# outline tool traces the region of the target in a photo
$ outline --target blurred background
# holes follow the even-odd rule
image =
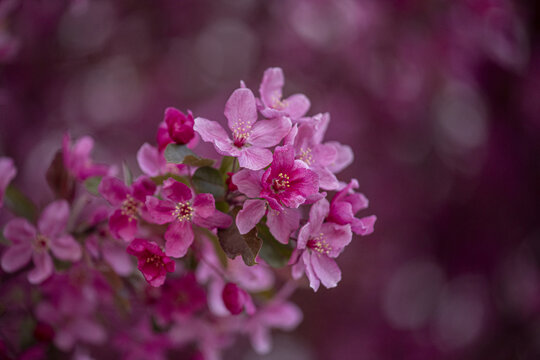
[[[223,121],[223,104],[242,79],[256,92],[266,67],[282,66],[286,77],[285,96],[301,91],[312,100],[311,115],[328,111],[333,118],[326,137],[353,146],[356,160],[339,178],[358,178],[362,191],[370,200],[370,208],[362,215],[378,215],[375,234],[355,240],[338,260],[344,275],[339,287],[314,294],[308,289],[299,290],[293,299],[304,310],[305,318],[297,332],[276,334],[273,353],[264,359],[411,359],[540,359],[540,5],[539,1],[481,0],[213,0],[0,0],[0,154],[14,158],[19,170],[15,183],[41,205],[54,198],[43,176],[67,129],[75,138],[89,133],[96,141],[95,160],[118,163],[125,161],[138,172],[134,154],[144,142],[155,143],[156,130],[167,105],[190,110],[197,116]],[[245,340],[228,354],[229,359],[258,359]]]

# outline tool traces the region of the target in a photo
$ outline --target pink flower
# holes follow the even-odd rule
[[[89,177],[98,176],[105,176],[110,172],[110,168],[108,166],[100,164],[94,164],[92,159],[90,158],[90,154],[94,145],[94,142],[92,138],[88,136],[83,137],[77,140],[72,147],[70,135],[66,133],[63,139],[63,147],[62,152],[64,165],[69,172],[78,180],[84,180]]]
[[[49,253],[49,248],[57,259],[76,262],[81,258],[81,247],[72,236],[64,233],[69,216],[69,204],[64,200],[59,200],[48,205],[42,213],[38,221],[37,229],[25,219],[17,218],[10,221],[5,227],[4,236],[14,244],[3,254],[1,261],[2,269],[7,272],[13,272],[23,268],[32,258],[35,268],[28,273],[28,280],[33,284],[41,283],[53,273],[54,266]]]
[[[282,116],[288,116],[293,120],[297,120],[306,114],[310,107],[310,101],[304,94],[295,94],[286,99],[282,100],[282,89],[284,85],[284,75],[281,68],[269,68],[264,73],[262,81],[259,90],[262,103],[259,104],[260,112],[267,118],[274,118]]]
[[[353,179],[349,184],[335,195],[330,204],[330,209],[327,221],[342,225],[350,224],[353,232],[359,235],[370,235],[374,230],[374,224],[377,218],[373,215],[359,219],[354,216],[359,211],[368,207],[368,200],[362,193],[355,193],[353,189],[357,189],[359,187],[357,179]]]
[[[236,284],[228,282],[224,287],[222,292],[222,296],[223,302],[228,311],[233,315],[237,315],[241,313],[245,309],[247,314],[253,314],[255,311],[255,307],[253,303],[250,295],[244,290],[239,288]]]
[[[116,237],[130,242],[135,236],[137,232],[138,217],[144,214],[144,203],[147,195],[153,195],[156,189],[156,185],[151,180],[146,177],[142,176],[135,181],[131,187],[126,186],[121,180],[111,177],[106,177],[102,179],[98,189],[101,194],[112,206],[116,207],[116,209],[109,219],[109,227],[112,234]]]
[[[305,270],[311,286],[316,292],[321,282],[327,288],[335,287],[341,279],[341,271],[334,260],[350,242],[352,238],[352,233],[349,225],[340,225],[324,221],[329,212],[329,202],[325,199],[321,199],[311,207],[309,217],[309,221],[301,228],[298,238],[297,248],[291,258],[291,262],[298,261],[293,267],[293,278],[298,279]]]
[[[173,316],[178,315],[183,316],[192,314],[203,309],[206,305],[206,293],[203,287],[197,281],[194,273],[190,273],[178,278],[169,279],[164,286],[156,309],[163,319],[170,321]]]
[[[191,111],[189,111],[187,116],[177,109],[172,107],[170,107],[165,110],[165,116],[164,120],[167,125],[168,131],[170,138],[178,144],[186,144],[190,142],[194,137],[194,129],[193,131],[194,120]]]
[[[138,261],[138,268],[151,286],[158,287],[164,283],[167,272],[173,272],[175,269],[175,262],[171,258],[167,257],[157,244],[143,239],[134,239],[127,248],[128,253],[137,257]]]
[[[305,162],[310,169],[316,172],[319,177],[320,188],[327,190],[335,190],[339,187],[339,183],[333,172],[340,171],[352,162],[353,158],[352,150],[347,146],[342,145],[336,142],[321,143],[327,126],[318,126],[318,121],[306,121],[294,127],[285,142],[294,146],[296,158]],[[329,119],[329,114],[319,114],[319,116],[327,120],[321,120],[326,123]]]
[[[3,203],[3,199],[6,188],[16,175],[17,171],[11,158],[4,157],[0,157],[0,208]]]
[[[162,195],[165,200],[159,200],[154,197],[148,197],[146,201],[146,205],[154,223],[161,224],[170,224],[164,236],[166,241],[165,252],[168,256],[177,257],[182,257],[186,254],[194,239],[194,234],[192,228],[192,223],[198,226],[206,228],[227,228],[231,223],[231,217],[216,210],[215,207],[215,200],[211,194],[199,194],[194,196],[191,189],[186,185],[170,178],[164,181]]]
[[[294,148],[287,146],[275,148],[272,165],[264,173],[261,178],[262,190],[259,196],[267,200],[269,204],[274,210],[281,211],[284,206],[290,208],[297,208],[306,201],[307,197],[318,192],[319,186],[318,177],[316,173],[306,168],[304,162],[294,160]]]
[[[257,121],[257,111],[255,98],[250,89],[240,88],[233,92],[226,104],[224,113],[228,121],[228,125],[234,136],[231,140],[219,123],[202,118],[196,118],[194,128],[201,136],[204,141],[213,143],[215,148],[218,153],[238,158],[240,166],[248,169],[259,170],[269,165],[272,160],[272,153],[268,148],[277,145],[289,131],[291,126],[290,120],[284,117],[267,120]]]

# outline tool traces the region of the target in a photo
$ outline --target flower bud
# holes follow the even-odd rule
[[[170,138],[178,144],[187,144],[194,136],[194,132],[193,128],[194,124],[194,120],[191,111],[188,111],[187,117],[184,113],[174,108],[170,107],[165,110],[165,118],[164,120],[167,125],[168,131]]]
[[[222,294],[223,301],[226,307],[232,315],[236,315],[240,314],[243,310],[244,305],[246,301],[246,297],[245,292],[241,289],[234,283],[227,283],[224,288]]]

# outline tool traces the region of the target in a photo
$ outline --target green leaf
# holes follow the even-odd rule
[[[24,217],[32,221],[36,220],[37,216],[37,211],[36,207],[31,200],[27,197],[13,185],[9,185],[5,191],[4,202],[5,206],[11,211],[18,216]]]
[[[122,165],[123,172],[124,182],[127,186],[131,186],[132,185],[133,177],[131,172],[129,168],[125,162],[123,162]]]
[[[218,210],[224,213],[228,213],[229,211],[229,206],[228,202],[224,201],[217,201],[215,204],[217,210]]]
[[[184,164],[195,167],[202,167],[211,166],[214,164],[215,160],[211,159],[201,158],[191,155],[186,155],[183,161],[183,165]]]
[[[88,192],[89,192],[94,195],[98,196],[100,194],[99,193],[98,189],[101,182],[102,178],[101,176],[93,176],[95,177],[91,177],[87,178],[84,182],[84,185]]]
[[[228,156],[224,156],[221,162],[221,163],[219,171],[222,175],[226,175],[228,172],[232,172],[233,169],[233,165],[236,158],[234,157]]]
[[[195,156],[193,152],[185,145],[179,145],[174,143],[170,143],[166,148],[164,152],[164,155],[167,161],[166,162],[179,164],[183,162],[185,157],[189,155]]]
[[[243,260],[246,265],[251,266],[256,265],[256,258],[261,248],[263,241],[258,237],[256,228],[252,229],[249,233],[242,235],[239,232],[234,220],[233,223],[228,229],[218,229],[218,237],[221,247],[227,256],[232,259],[241,254]],[[236,216],[238,209],[234,209],[232,215]]]
[[[215,198],[220,198],[224,196],[225,192],[224,181],[219,171],[211,167],[201,167],[193,174],[192,181],[196,191],[199,193],[208,193],[213,194]]]
[[[150,178],[156,185],[162,185],[164,181],[168,179],[168,178],[172,178],[189,186],[189,180],[186,178],[175,174],[167,173],[167,174],[155,176]]]
[[[263,240],[263,244],[259,255],[271,266],[276,268],[280,268],[286,266],[291,256],[293,250],[291,246],[283,244],[277,241],[271,233],[268,227],[264,224],[260,223],[256,225],[257,232],[257,236]]]

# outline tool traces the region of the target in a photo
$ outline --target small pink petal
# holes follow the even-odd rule
[[[116,238],[121,239],[128,242],[134,239],[134,238],[137,233],[137,220],[130,217],[122,214],[121,210],[116,210],[109,219],[109,227],[111,232]]]
[[[326,145],[333,146],[336,150],[336,156],[333,162],[328,165],[328,169],[334,173],[338,173],[344,169],[352,163],[354,159],[354,155],[352,150],[350,146],[344,145],[337,142],[327,142]]]
[[[163,155],[159,151],[158,149],[154,147],[147,143],[144,143],[138,151],[137,154],[137,161],[139,166],[144,173],[152,177],[157,176],[163,173],[166,167],[167,162]]]
[[[315,273],[312,264],[312,259],[315,255],[312,255],[310,251],[305,251],[302,256],[302,261],[304,262],[306,275],[307,276],[310,283],[310,287],[316,292],[318,290],[321,281]]]
[[[111,205],[116,206],[120,205],[126,198],[131,192],[128,188],[120,179],[108,176],[103,178],[98,188],[100,193]]]
[[[179,203],[185,202],[191,200],[193,196],[192,190],[186,185],[172,178],[169,178],[163,182],[162,195],[166,198],[174,202]]]
[[[256,122],[253,127],[248,142],[259,147],[271,147],[276,145],[290,132],[291,126],[291,121],[285,117],[282,117],[270,120],[261,120]]]
[[[289,116],[294,120],[298,119],[304,116],[308,111],[310,107],[310,101],[305,95],[301,94],[296,94],[289,97],[283,101],[286,105],[286,111]]]
[[[203,218],[194,213],[193,222],[195,225],[209,229],[218,228],[227,228],[231,226],[232,222],[232,217],[217,210],[215,210],[213,214],[207,218]]]
[[[272,235],[280,242],[284,244],[288,244],[291,233],[295,231],[299,226],[301,216],[300,212],[296,209],[291,209],[285,208],[281,211],[276,211],[271,208],[268,212],[267,219],[267,224]]]
[[[373,215],[371,216],[365,217],[361,219],[354,219],[353,223],[352,224],[352,229],[356,234],[364,236],[373,233],[374,229],[374,225],[377,219],[377,217]]]
[[[14,245],[21,244],[31,244],[36,235],[36,230],[32,224],[25,219],[21,218],[15,218],[7,223],[3,231],[4,237],[11,241]]]
[[[38,228],[40,232],[48,237],[53,238],[57,236],[62,233],[65,229],[69,216],[69,204],[64,200],[58,200],[48,205],[41,214],[38,223]]]
[[[328,201],[324,198],[317,202],[311,207],[309,215],[309,221],[312,225],[312,232],[317,232],[324,220],[329,214],[330,205]]]
[[[82,254],[80,246],[71,235],[65,235],[55,238],[51,238],[50,247],[52,252],[58,259],[70,261],[74,262],[80,260]]]
[[[233,175],[232,180],[233,184],[237,186],[239,191],[251,198],[259,197],[262,189],[261,182],[261,178],[264,171],[254,171],[243,169]]]
[[[154,197],[148,196],[145,203],[150,218],[152,222],[161,225],[172,222],[176,219],[174,212],[176,210],[175,205],[173,202],[165,200],[160,200]]]
[[[13,245],[6,250],[2,256],[1,261],[1,266],[4,271],[9,273],[14,272],[20,269],[26,265],[30,260],[32,256],[32,246],[28,243],[23,243],[21,244]]]
[[[244,88],[239,88],[234,91],[229,98],[226,104],[224,113],[226,118],[228,119],[228,125],[230,129],[234,131],[236,127],[248,128],[257,121],[257,111],[255,98],[251,90]]]
[[[334,260],[326,256],[317,254],[311,254],[311,263],[315,274],[322,284],[327,288],[334,288],[341,279],[341,272],[338,266]]]
[[[250,146],[252,147],[243,148],[238,158],[240,166],[247,169],[254,170],[259,170],[264,168],[269,165],[272,161],[272,152],[268,149],[255,146]]]
[[[215,146],[217,151],[224,155],[228,155],[223,153],[223,152],[229,149],[231,145],[229,144],[231,140],[223,128],[218,122],[198,117],[195,120],[194,129],[201,137],[205,142],[212,142]]]
[[[215,211],[215,201],[213,195],[206,193],[196,195],[193,201],[193,211],[199,216],[206,218],[212,215]]]
[[[167,230],[165,234],[165,238],[166,242],[165,247],[165,254],[172,257],[179,258],[185,256],[194,239],[193,231],[190,222],[182,222],[176,221],[171,224]]]
[[[255,227],[266,213],[266,204],[264,200],[252,199],[254,200],[245,200],[242,210],[239,211],[236,218],[236,224],[240,233],[241,234],[245,234]]]
[[[32,257],[35,268],[28,273],[28,279],[31,284],[38,284],[42,282],[51,276],[53,272],[53,263],[51,258],[47,251],[41,252],[34,252]]]
[[[259,90],[260,95],[263,102],[267,107],[273,107],[276,102],[281,100],[282,96],[282,88],[284,85],[284,75],[282,69],[277,67],[275,68],[269,68],[264,72],[262,81]]]

